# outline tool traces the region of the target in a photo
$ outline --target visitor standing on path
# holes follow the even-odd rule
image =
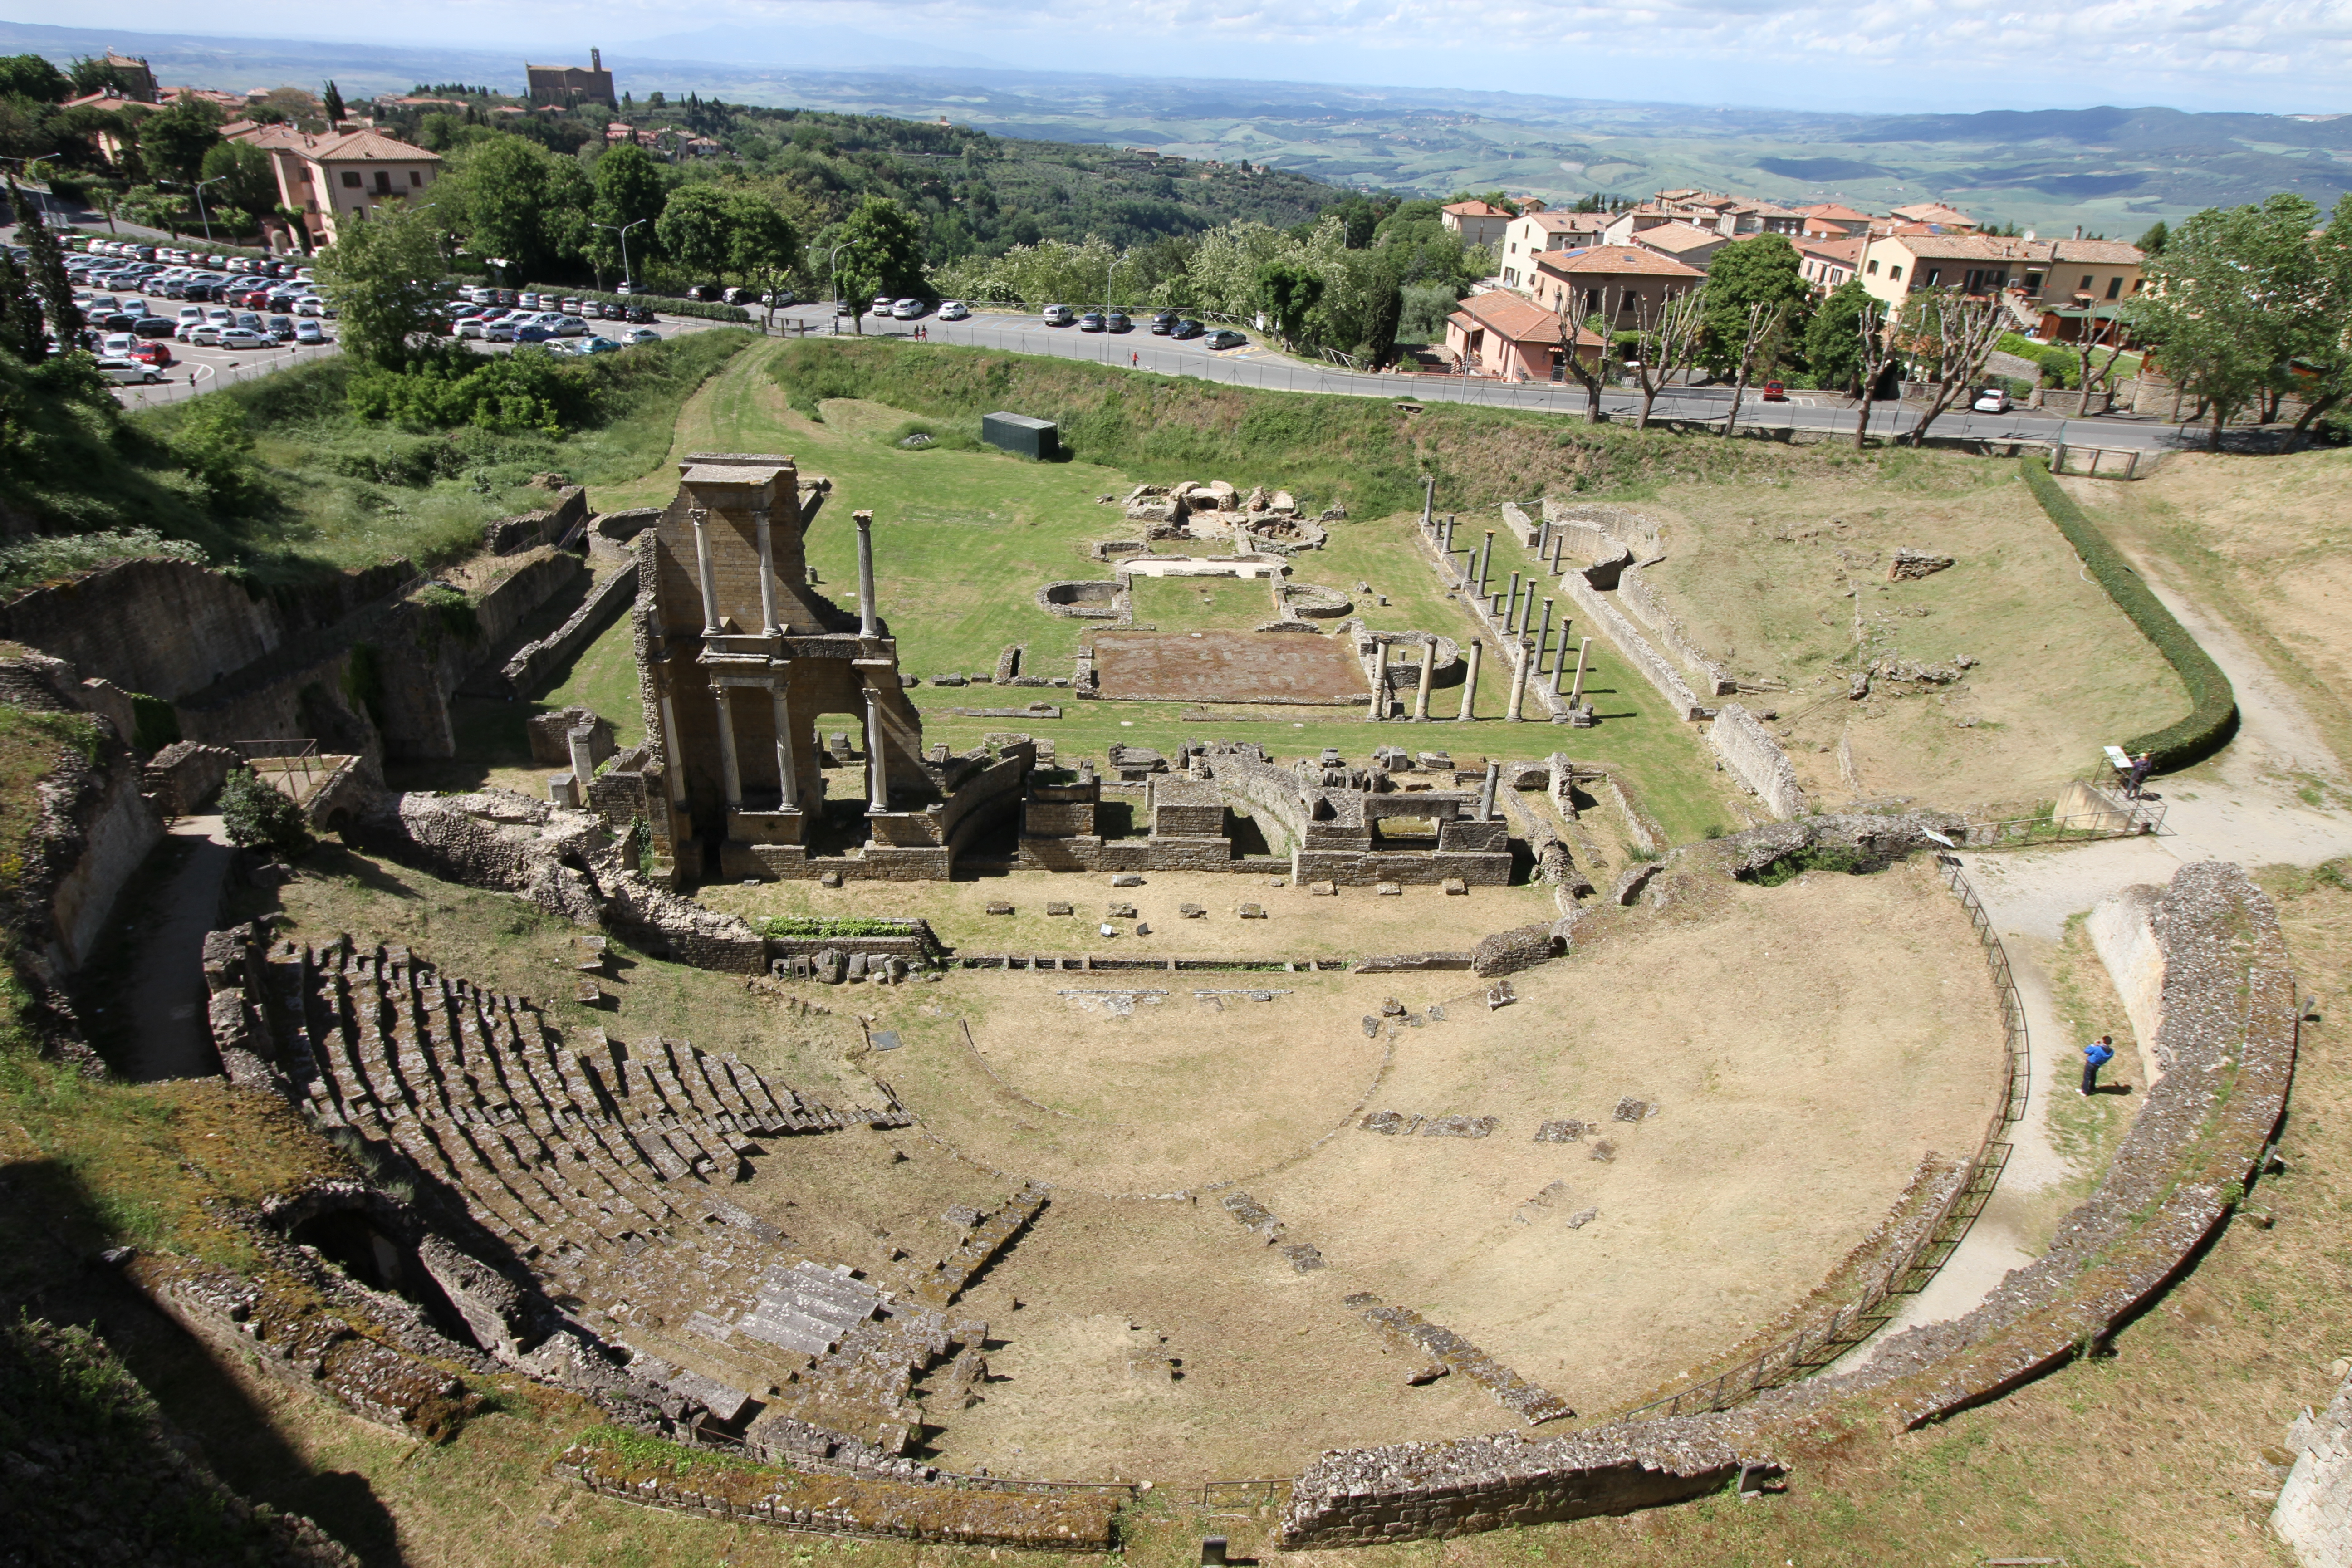
[[[2089,1044],[2084,1048],[2084,1065],[2079,1093],[2086,1097],[2097,1093],[2097,1079],[2100,1069],[2115,1058],[2111,1035],[2103,1035],[2099,1039]]]
[[[2142,798],[2145,783],[2152,765],[2151,754],[2145,751],[2133,758],[2127,776],[2126,791],[2128,797],[2136,800]]]

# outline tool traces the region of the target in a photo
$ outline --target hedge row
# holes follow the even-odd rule
[[[2234,736],[2240,720],[2229,678],[2177,620],[2052,477],[2045,459],[2031,456],[2022,461],[2023,478],[2038,502],[2116,605],[2152,643],[2183,681],[2193,702],[2192,712],[2181,721],[2122,743],[2130,753],[2149,752],[2154,772],[2173,772],[2213,755]]]
[[[534,283],[523,285],[523,290],[622,306],[646,305],[664,314],[690,317],[739,324],[749,324],[753,318],[744,307],[645,294],[623,295],[572,287]]]

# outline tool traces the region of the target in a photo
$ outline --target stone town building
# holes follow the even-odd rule
[[[313,248],[334,244],[345,224],[365,220],[386,203],[420,198],[438,176],[443,162],[439,155],[368,129],[314,136],[287,124],[254,125],[237,137],[269,153],[284,208],[301,214],[307,241]]]
[[[1512,213],[1481,200],[1467,200],[1445,205],[1441,209],[1440,217],[1443,226],[1461,237],[1463,243],[1469,246],[1491,246],[1500,241],[1512,219]]]
[[[1533,295],[1539,305],[1583,321],[1606,310],[1611,313],[1611,326],[1624,328],[1635,325],[1668,298],[1701,285],[1706,276],[1703,270],[1652,250],[1631,245],[1600,247],[1537,257]]]
[[[1512,292],[1488,290],[1467,296],[1448,319],[1445,343],[1447,357],[1459,373],[1512,380],[1560,380],[1564,378],[1563,323],[1559,315]],[[1578,330],[1579,357],[1589,363],[1597,358],[1603,344],[1591,331]]]
[[[1530,211],[1511,221],[1506,229],[1497,259],[1498,274],[1507,288],[1529,289],[1534,284],[1534,258],[1546,252],[1566,250],[1597,243],[1610,218],[1603,213]]]
[[[2113,241],[2075,238],[2053,241],[1968,234],[1923,235],[1905,234],[1872,239],[1862,254],[1859,276],[1866,290],[1899,311],[1913,288],[1955,288],[1974,295],[2016,294],[2028,302],[2061,306],[2116,301],[2141,291],[2143,254],[2133,245]]]
[[[585,103],[598,103],[616,110],[618,106],[612,72],[601,66],[601,49],[592,48],[590,68],[527,65],[527,93],[530,103],[565,108]]]

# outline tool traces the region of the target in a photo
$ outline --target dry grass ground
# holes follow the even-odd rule
[[[1465,1435],[1516,1420],[1461,1377],[1421,1390],[1339,1300],[1360,1289],[1423,1310],[1591,1414],[1633,1397],[1770,1318],[1822,1279],[1882,1216],[1926,1152],[1971,1151],[1989,1110],[2000,1034],[1981,960],[1959,909],[1927,870],[1904,867],[1870,879],[1816,873],[1780,889],[1694,883],[1668,911],[1632,914],[1571,960],[1517,976],[1518,1004],[1489,1014],[1465,974],[1349,976],[958,972],[942,984],[874,994],[867,1005],[906,1044],[866,1059],[922,1119],[939,1157],[1055,1186],[1055,1207],[970,1299],[1005,1343],[990,1363],[1006,1380],[933,1439],[946,1463],[1041,1476],[1147,1475],[1166,1482],[1293,1471],[1324,1446]],[[1265,1205],[1328,1266],[1304,1274],[1218,1205],[1235,1185]],[[1365,1111],[1497,1118],[1486,1139],[1381,1135],[1356,1125]],[[1450,998],[1447,1019],[1368,1039],[1360,1021],[1392,995],[1415,1013]],[[1538,1124],[1563,1118],[1596,1125],[1578,1142],[1537,1143]],[[1179,1357],[1181,1380],[1130,1371],[1132,1350]],[[1638,1124],[1612,1120],[1626,1096],[1663,1108]],[[1164,991],[1122,1005],[1088,991]],[[1258,985],[1282,994],[1197,996]]]
[[[2066,479],[2069,492],[2126,553],[2227,622],[2297,697],[2335,756],[2352,756],[2352,711],[2344,696],[2352,676],[2352,451],[2316,451],[2273,458],[2185,453],[2169,455],[2152,479],[2126,483]],[[2322,756],[2280,759],[2292,769],[2331,772]]]
[[[1647,574],[1696,641],[1740,679],[1786,684],[1786,695],[1748,699],[1751,707],[1778,709],[1780,731],[1808,792],[1828,803],[1899,795],[1946,807],[2032,806],[2098,763],[2100,747],[2177,719],[2189,706],[2178,679],[2094,583],[2009,467],[1923,453],[1916,461],[1782,486],[1668,485],[1639,508],[1665,529],[1668,558]],[[1946,665],[1964,654],[1978,663],[1947,687],[1876,679],[1866,700],[1848,700],[1850,675],[1878,659]],[[1888,563],[1898,546],[1955,558],[1956,566],[1918,581],[1887,582]]]
[[[1484,934],[1559,916],[1550,887],[1534,883],[1448,896],[1433,887],[1410,887],[1395,897],[1377,897],[1370,888],[1343,888],[1334,899],[1313,898],[1303,887],[1269,885],[1276,879],[1235,873],[1151,872],[1141,888],[1110,889],[1108,876],[1087,877],[1044,872],[1016,872],[941,884],[853,883],[833,889],[805,881],[705,887],[697,897],[709,907],[748,916],[919,916],[951,947],[983,952],[1266,958],[1277,962],[1467,947]],[[1139,918],[1112,922],[1118,935],[1104,940],[1098,931],[1112,902],[1133,905]],[[1235,911],[1246,900],[1266,910],[1265,920],[1242,920]],[[989,916],[988,904],[1011,902],[1013,916]],[[1071,903],[1070,916],[1046,915],[1048,902]],[[1207,912],[1196,919],[1179,914],[1185,903],[1197,903]],[[1152,928],[1148,935],[1136,935],[1138,921]],[[1086,984],[1119,984],[1099,977]]]

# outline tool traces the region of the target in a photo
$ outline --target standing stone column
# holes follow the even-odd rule
[[[1454,551],[1454,534],[1457,519],[1450,513],[1445,520],[1444,526],[1443,545],[1443,553],[1449,557]]]
[[[731,812],[740,809],[742,802],[740,763],[736,738],[731,720],[730,688],[714,684],[720,752],[722,790],[726,807]]]
[[[779,669],[770,689],[775,733],[775,752],[780,779],[780,809],[797,810],[798,801],[794,738],[788,713],[789,667]]]
[[[1429,715],[1429,706],[1433,685],[1436,636],[1429,633],[1423,645],[1413,717],[1416,721],[1427,721]]]
[[[1517,611],[1521,583],[1521,574],[1515,571],[1511,575],[1509,587],[1501,619],[1501,630],[1507,637],[1516,629],[1513,623]]]
[[[763,504],[754,510],[760,572],[760,586],[762,636],[772,637],[779,635],[781,628],[777,615],[774,567],[770,509]]]
[[[694,531],[699,588],[704,616],[703,636],[707,637],[720,635],[720,616],[718,605],[715,573],[709,540],[709,513],[705,508],[690,509],[689,517]]]
[[[1433,526],[1433,499],[1435,480],[1433,475],[1424,477],[1424,504],[1421,521],[1424,533],[1432,532]]]
[[[877,635],[873,549],[871,533],[872,513],[869,510],[852,513],[856,531],[860,626],[861,636],[871,637]]]
[[[572,774],[579,789],[581,802],[585,805],[587,789],[593,777],[593,742],[594,732],[593,724],[583,723],[566,732]]]
[[[1554,610],[1554,601],[1550,596],[1542,600],[1542,616],[1535,645],[1535,675],[1543,675],[1547,643],[1549,637]]]
[[[1474,718],[1474,707],[1480,669],[1482,643],[1474,637],[1469,643],[1466,649],[1467,662],[1464,689],[1458,721],[1468,721]]]
[[[662,728],[662,749],[667,791],[671,805],[683,809],[688,801],[683,766],[677,741],[677,724],[673,699],[666,681],[658,701]]]
[[[1591,639],[1587,637],[1580,639],[1572,689],[1570,700],[1571,708],[1581,706],[1581,695],[1588,667],[1589,649]]]
[[[1525,637],[1516,638],[1516,656],[1513,666],[1506,720],[1514,722],[1523,721],[1522,711],[1530,663],[1530,657]]]
[[[1372,638],[1374,658],[1372,693],[1366,715],[1367,721],[1379,721],[1385,720],[1388,697],[1389,639],[1376,634]]]
[[[1495,816],[1496,800],[1499,776],[1499,763],[1490,758],[1487,763],[1480,796],[1479,821],[1493,821]]]
[[[883,731],[879,711],[879,692],[869,684],[866,690],[866,728],[865,740],[867,754],[869,814],[884,814],[888,810],[887,772],[884,755]]]
[[[1486,531],[1479,556],[1475,578],[1477,594],[1482,600],[1488,596],[1487,587],[1495,531]]]

